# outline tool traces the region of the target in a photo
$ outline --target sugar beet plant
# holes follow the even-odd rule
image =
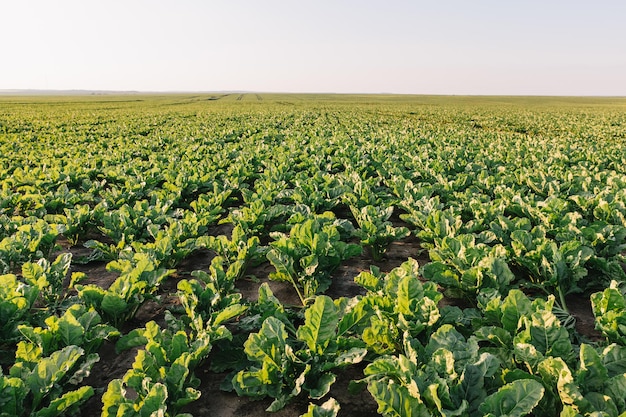
[[[271,279],[288,282],[292,284],[304,306],[314,296],[327,290],[331,283],[331,274],[340,264],[344,260],[361,253],[361,247],[355,244],[344,242],[341,238],[341,228],[347,227],[350,223],[338,221],[329,211],[327,215],[315,216],[293,226],[288,234],[277,232],[273,234],[275,241],[270,244],[271,248],[266,257],[277,270],[270,275]]]
[[[353,389],[368,389],[381,415],[622,416],[626,414],[626,340],[623,315],[626,249],[626,122],[623,99],[488,98],[299,96],[255,96],[226,94],[186,96],[48,98],[0,97],[0,415],[78,415],[100,399],[104,415],[184,415],[205,399],[194,371],[203,361],[215,372],[230,372],[224,385],[239,395],[271,398],[271,411],[286,407],[297,397],[312,402],[305,416],[352,414],[334,389],[346,367],[357,373]],[[121,355],[136,354],[132,367],[103,386],[93,388],[85,381],[101,352],[117,339]],[[264,282],[250,301],[238,289],[245,278],[247,286],[267,277],[294,288],[301,305],[285,305]],[[138,320],[136,315],[146,301],[176,300],[164,316]],[[419,264],[411,258],[398,267],[389,252],[410,233],[420,246],[404,245],[410,258],[429,253]],[[592,306],[597,332],[582,331],[576,323],[578,304]],[[346,278],[355,280],[359,294],[345,298],[331,282]],[[106,266],[114,281],[98,284],[98,273]],[[195,269],[195,256],[202,256],[205,267]],[[399,227],[393,213],[406,223]]]

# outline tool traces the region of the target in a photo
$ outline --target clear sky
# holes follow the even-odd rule
[[[440,1],[298,0],[2,0],[0,7],[0,89],[61,89],[175,91],[249,90],[267,92],[407,93],[428,94],[617,95],[626,96],[626,0],[527,0],[444,0]]]

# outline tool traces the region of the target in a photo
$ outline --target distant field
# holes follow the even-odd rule
[[[626,98],[292,94],[238,93],[156,95],[0,96],[0,414],[10,416],[100,415],[229,416],[274,416],[561,415],[626,416]]]

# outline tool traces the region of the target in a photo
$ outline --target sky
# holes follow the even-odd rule
[[[129,91],[223,91],[373,93],[475,95],[593,95],[626,96],[626,1],[530,0],[444,0],[440,1],[274,0],[3,0],[0,7],[0,89],[73,89]]]

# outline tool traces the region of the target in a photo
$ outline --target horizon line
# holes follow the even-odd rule
[[[582,97],[591,98],[595,97],[600,98],[626,98],[626,95],[584,94],[541,94],[507,93],[408,93],[386,92],[310,92],[302,91],[298,92],[286,91],[236,90],[238,89],[228,90],[119,90],[97,89],[50,89],[29,88],[25,89],[0,89],[0,95],[37,95],[35,94],[64,96],[81,95],[139,95],[143,94],[156,95],[160,94],[164,95],[173,94],[213,94],[218,93],[222,94],[226,93],[235,94],[269,94],[314,95],[377,95],[412,96],[489,97]]]

